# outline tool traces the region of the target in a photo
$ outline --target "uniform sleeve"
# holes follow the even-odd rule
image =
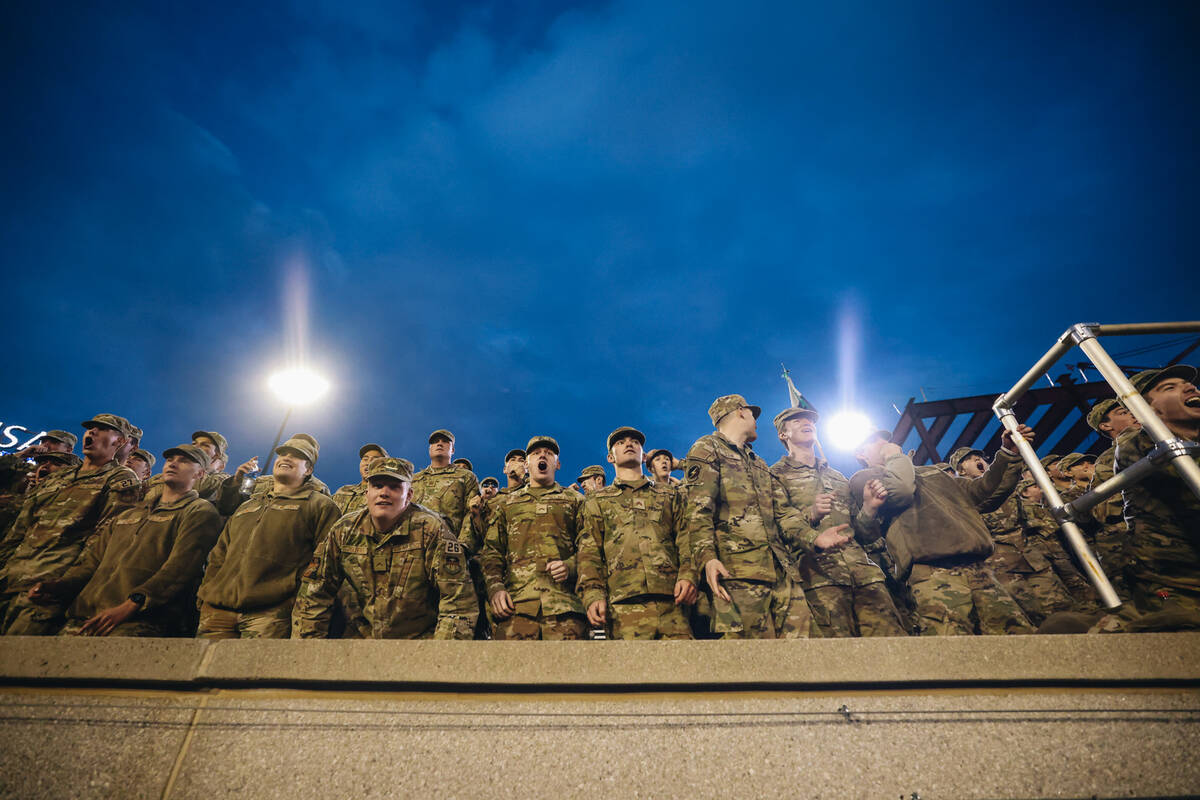
[[[132,591],[144,593],[146,600],[141,610],[146,611],[167,603],[192,584],[202,569],[205,559],[221,532],[221,519],[215,508],[208,501],[199,501],[184,512],[171,550],[162,566],[149,578]]]
[[[231,517],[239,507],[248,498],[240,492],[240,486],[235,474],[222,481],[216,489],[211,500],[223,517]]]
[[[480,565],[482,570],[489,600],[498,592],[506,589],[506,556],[507,552],[506,503],[497,503],[489,522],[480,554]]]
[[[702,573],[708,561],[718,558],[715,534],[717,508],[720,488],[720,474],[715,455],[704,442],[697,442],[688,453],[684,463],[685,526],[692,548],[693,562],[698,573]]]
[[[676,487],[671,488],[671,508],[672,524],[679,560],[679,566],[677,581],[685,580],[694,584],[698,583],[691,539],[685,521],[685,495],[682,490]]]
[[[114,471],[114,476],[105,485],[105,498],[97,524],[103,523],[137,504],[141,496],[141,483],[133,472],[125,467]]]
[[[810,552],[815,549],[815,540],[820,534],[820,530],[814,529],[810,523],[808,516],[802,513],[793,502],[784,482],[772,473],[768,473],[771,479],[775,519],[785,544]]]
[[[3,570],[9,559],[22,542],[32,518],[32,497],[27,497],[23,503],[21,509],[16,518],[9,527],[0,543],[0,575]]]
[[[338,530],[327,534],[315,550],[312,561],[303,574],[292,611],[292,638],[327,638],[330,624],[335,597],[344,579],[341,563]]]
[[[478,554],[481,547],[486,525],[484,521],[487,513],[486,504],[481,502],[476,506],[475,510],[468,509],[468,512],[464,518],[458,533],[458,541],[472,554]]]
[[[973,479],[960,478],[959,483],[966,491],[971,500],[982,514],[998,509],[1011,494],[1019,480],[1022,461],[1019,456],[1000,449],[983,475]]]
[[[474,632],[479,612],[478,602],[463,546],[450,533],[449,529],[442,525],[437,535],[429,536],[425,552],[425,563],[429,582],[438,587],[439,596],[437,621],[434,633],[434,639],[453,640],[469,640],[474,638]]]
[[[314,494],[312,498],[322,498],[318,502],[318,507],[314,522],[314,544],[318,546],[326,537],[333,525],[342,515],[337,506],[327,494]]]
[[[913,503],[916,489],[916,475],[914,466],[910,458],[903,453],[896,453],[886,459],[881,474],[876,477],[881,483],[887,492],[888,502],[896,507],[907,507]]]
[[[215,544],[209,553],[204,569],[204,576],[198,590],[198,595],[202,596],[205,585],[220,571],[226,556],[230,538],[230,527],[232,518],[225,523]]]
[[[603,553],[604,525],[603,512],[594,498],[588,498],[580,506],[577,525],[578,534],[576,544],[579,574],[576,589],[586,609],[596,602],[606,600],[607,574]]]
[[[62,582],[62,595],[76,596],[87,584],[98,568],[112,536],[112,518],[101,525],[95,534],[88,539],[78,559],[72,567],[58,579]]]
[[[568,556],[562,559],[568,570],[568,577],[564,583],[570,583],[578,577],[577,547],[579,514],[583,501],[582,495],[574,501],[574,506],[566,521],[569,528],[566,532],[566,539],[570,543],[572,551]]]

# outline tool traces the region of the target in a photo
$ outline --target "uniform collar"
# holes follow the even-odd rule
[[[188,504],[199,498],[197,491],[193,488],[175,502],[170,504],[160,502],[152,508],[148,507],[149,511],[157,511],[176,510],[184,507]]]
[[[613,481],[612,486],[621,486],[636,490],[642,488],[652,482],[644,475],[640,475],[639,478],[630,481],[618,478]]]

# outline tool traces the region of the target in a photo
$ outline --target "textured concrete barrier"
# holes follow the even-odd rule
[[[0,638],[0,681],[30,682],[194,685],[198,688],[251,685],[332,686],[344,684],[391,689],[518,690],[614,690],[740,688],[801,689],[1015,685],[1055,685],[1187,683],[1200,681],[1200,633],[1159,633],[1103,636],[1041,636],[678,642],[498,642],[253,640],[233,641],[31,638]]]
[[[184,640],[0,639],[0,798],[159,798],[396,797],[514,797],[529,798],[796,796],[827,798],[1191,797],[1200,792],[1200,633],[1091,637],[1010,637],[772,642],[551,642],[513,643],[232,641],[207,643]]]

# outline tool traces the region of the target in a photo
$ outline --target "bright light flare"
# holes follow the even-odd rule
[[[848,451],[852,450],[877,428],[866,415],[858,411],[846,410],[835,413],[824,426],[826,435],[829,443],[839,450]]]
[[[276,372],[269,377],[268,385],[272,391],[285,405],[292,406],[306,405],[315,402],[325,395],[330,387],[329,381],[306,367],[297,367]]]

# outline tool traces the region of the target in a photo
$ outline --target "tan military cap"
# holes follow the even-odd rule
[[[785,423],[790,419],[799,418],[807,418],[815,422],[819,419],[819,415],[816,409],[791,407],[780,412],[775,417],[773,421],[778,433],[782,434]]]
[[[74,434],[60,430],[52,430],[46,432],[42,438],[57,441],[68,445],[73,450],[77,442],[77,438]]]
[[[129,423],[129,437],[139,441],[144,437],[144,430],[130,422]]]
[[[960,447],[953,452],[948,459],[948,465],[957,472],[963,460],[972,455],[978,455],[986,460],[986,455],[982,450],[966,447]]]
[[[1197,371],[1195,367],[1183,364],[1177,364],[1166,368],[1146,370],[1138,373],[1131,377],[1130,380],[1134,387],[1140,394],[1145,395],[1159,383],[1166,379],[1176,377],[1195,384],[1197,377]]]
[[[1018,494],[1022,493],[1026,489],[1037,484],[1033,479],[1023,479],[1017,483],[1016,491]]]
[[[203,470],[207,471],[211,465],[211,461],[206,451],[197,445],[188,443],[181,444],[163,451],[162,455],[164,459],[169,458],[175,455],[179,455],[194,461],[201,466]],[[153,464],[153,460],[149,463]]]
[[[451,431],[444,429],[439,429],[432,432],[429,437],[428,443],[432,444],[437,438],[444,438],[453,444],[455,441],[455,437]]]
[[[1047,469],[1054,463],[1061,460],[1063,456],[1056,454],[1050,454],[1042,457],[1040,460],[1041,464]]]
[[[224,436],[215,431],[209,431],[199,430],[192,433],[192,440],[202,436],[211,439],[217,448],[217,455],[223,458],[227,455],[228,449],[228,441]]]
[[[1062,458],[1058,465],[1059,471],[1065,471],[1076,464],[1082,461],[1089,461],[1095,464],[1096,456],[1089,454],[1073,452]]]
[[[645,460],[648,463],[658,456],[664,454],[669,457],[673,466],[675,459],[670,450],[663,448],[659,448],[654,450],[653,450],[647,455]]]
[[[72,453],[58,452],[37,453],[32,457],[37,465],[46,462],[58,463],[68,467],[72,467],[77,466],[82,463],[82,459]]]
[[[483,479],[480,483],[480,486],[483,487],[490,486],[499,487],[499,482],[495,477],[489,476]]]
[[[526,451],[522,449],[511,449],[506,455],[504,459],[504,464],[515,457],[526,458]]]
[[[945,462],[939,462],[933,466],[937,467],[936,468],[952,476],[956,476],[957,474],[955,470],[949,463]]]
[[[532,437],[527,444],[525,449],[527,454],[531,451],[540,446],[549,447],[557,456],[561,453],[557,442],[554,438],[547,436],[541,435]]]
[[[450,463],[453,465],[459,465],[465,467],[469,471],[473,471],[473,464],[469,459],[465,458],[456,458]]]
[[[374,443],[369,443],[363,445],[358,452],[360,459],[364,457],[368,452],[375,451],[379,452],[384,458],[388,457],[388,454],[385,448],[378,444]]]
[[[289,450],[297,453],[311,464],[315,465],[319,455],[319,447],[315,445],[315,439],[308,434],[295,434],[274,450],[276,454],[280,455]]]
[[[141,448],[137,448],[130,453],[130,458],[135,456],[140,458],[148,464],[148,466],[153,467],[156,462],[155,456],[146,450]]]
[[[887,441],[891,441],[891,432],[884,429],[879,429],[864,437],[862,440],[855,448],[855,453],[864,447],[877,439],[881,439]]]
[[[368,470],[367,479],[379,477],[389,477],[401,481],[411,483],[413,476],[413,464],[406,459],[391,457],[386,457],[373,462]]]
[[[626,436],[631,436],[639,441],[640,444],[644,446],[645,442],[645,435],[640,431],[630,426],[621,426],[610,433],[607,438],[607,449],[611,450],[615,441]]]
[[[731,412],[744,408],[750,408],[756,420],[761,415],[761,407],[748,404],[744,397],[738,394],[733,394],[720,397],[713,401],[708,411],[711,421],[714,426],[718,425],[719,421]]]
[[[606,478],[606,473],[603,467],[599,465],[592,465],[583,469],[575,482],[580,483],[587,478],[596,477]]]
[[[1086,418],[1088,425],[1095,431],[1100,432],[1099,426],[1113,409],[1119,405],[1115,398],[1106,398],[1098,401],[1093,405]]]
[[[120,416],[108,413],[99,413],[92,418],[81,423],[81,426],[87,429],[98,426],[103,427],[107,427],[116,430],[124,437],[130,437],[132,434],[132,427],[128,420]]]

